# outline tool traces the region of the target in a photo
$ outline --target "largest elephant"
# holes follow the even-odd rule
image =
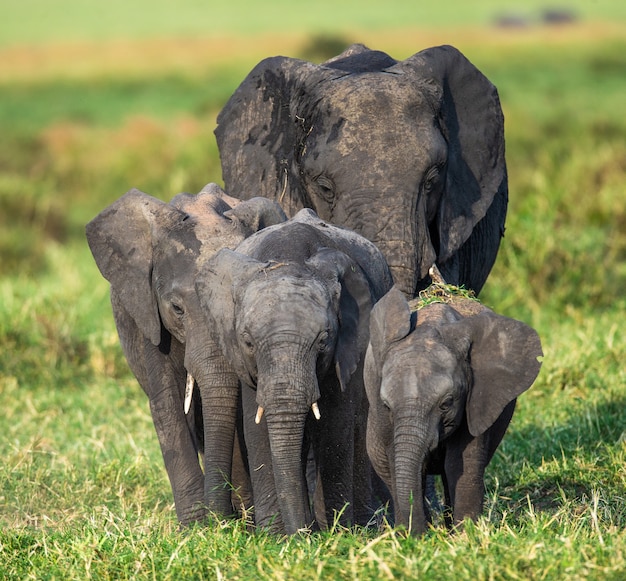
[[[225,186],[230,195],[244,199],[255,194],[278,200],[289,216],[305,206],[313,209],[324,220],[348,227],[376,243],[388,261],[396,284],[409,297],[429,283],[428,270],[435,261],[446,281],[480,291],[495,260],[503,232],[508,200],[507,175],[505,162],[503,116],[496,87],[456,49],[450,46],[431,47],[399,62],[384,53],[355,44],[339,55],[320,65],[292,58],[274,57],[261,61],[238,87],[219,115],[216,130]]]

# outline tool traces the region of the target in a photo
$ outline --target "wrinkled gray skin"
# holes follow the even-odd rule
[[[110,282],[112,308],[122,348],[130,367],[149,399],[151,412],[173,492],[178,519],[184,525],[204,518],[208,510],[224,515],[232,514],[230,484],[237,402],[239,394],[238,379],[211,338],[194,288],[195,276],[202,263],[222,247],[234,247],[248,235],[262,227],[287,219],[278,205],[264,198],[255,198],[245,202],[226,196],[216,184],[208,184],[199,195],[180,194],[167,204],[134,188],[104,210],[87,225],[86,232],[90,248],[101,273]],[[183,403],[187,371],[196,379],[196,393],[190,413],[185,417]],[[205,477],[198,462],[198,452],[204,453]]]
[[[435,303],[412,313],[402,293],[395,286],[374,307],[370,320],[370,342],[366,355],[364,376],[367,395],[370,404],[367,429],[367,450],[376,471],[390,489],[394,503],[396,524],[404,525],[417,535],[423,533],[430,519],[424,499],[426,474],[441,474],[443,478],[448,524],[457,524],[467,517],[476,519],[482,511],[484,492],[484,472],[503,436],[513,415],[517,397],[532,385],[540,369],[541,344],[537,332],[521,322],[498,315],[474,301],[459,298],[452,304]]]
[[[313,524],[304,469],[308,446],[313,445],[317,474],[315,510],[319,527],[334,520],[336,511],[344,511],[340,522],[366,524],[372,513],[370,467],[365,448],[366,399],[361,378],[371,307],[391,286],[393,280],[383,257],[372,243],[350,231],[326,224],[307,208],[285,223],[263,230],[244,241],[235,251],[222,250],[206,263],[195,286],[221,347],[243,383],[244,427],[253,488],[256,525],[292,534]],[[311,405],[318,404],[321,419],[315,420]],[[259,406],[265,410],[259,424],[254,421]]]
[[[292,58],[274,57],[262,61],[249,73],[220,113],[216,132],[226,190],[235,197],[246,198],[253,192],[279,201],[289,216],[304,207],[312,208],[325,221],[347,227],[374,242],[381,250],[391,268],[395,282],[409,299],[429,283],[428,270],[435,261],[447,282],[480,291],[495,260],[504,228],[508,197],[504,144],[503,117],[496,88],[460,53],[450,45],[426,49],[399,63],[384,53],[355,44],[340,55],[320,65]]]

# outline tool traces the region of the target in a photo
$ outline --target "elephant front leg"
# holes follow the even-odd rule
[[[486,443],[486,438],[484,434],[477,438],[473,438],[469,433],[464,433],[451,442],[446,451],[444,484],[449,511],[446,520],[446,525],[459,527],[467,517],[475,521],[482,512],[485,492],[484,481],[484,474],[488,459]]]
[[[375,477],[374,471],[367,452],[367,423],[368,405],[363,387],[354,416],[353,455],[353,480],[354,522],[358,525],[365,526],[370,523],[375,512],[379,507],[376,502],[384,502],[391,498],[382,496],[376,499],[373,485]],[[384,487],[378,490],[384,494]]]
[[[453,520],[455,525],[459,525],[466,518],[477,519],[481,514],[483,510],[485,492],[484,479],[485,471],[504,435],[514,413],[516,401],[512,400],[505,408],[494,424],[482,434],[475,438],[464,428],[459,429],[447,446],[445,464],[448,494],[453,512]]]
[[[242,383],[242,402],[244,435],[248,458],[253,501],[255,525],[259,528],[266,528],[272,531],[284,532],[284,525],[281,517],[274,478],[266,419],[262,418],[259,424],[256,424],[255,419],[257,411],[256,391]]]
[[[351,402],[341,401],[349,399],[347,395],[341,393],[339,386],[335,390],[330,394],[328,389],[319,401],[320,405],[321,419],[315,423],[315,455],[318,460],[318,471],[327,524],[331,525],[339,518],[339,523],[344,526],[354,525],[354,491],[353,487],[354,469],[354,423],[352,419],[353,415]],[[346,404],[350,406],[346,415]]]
[[[202,521],[206,516],[206,509],[204,505],[204,477],[198,459],[198,453],[185,419],[182,400],[178,397],[178,390],[165,388],[150,397],[150,405],[152,417],[160,445],[166,469],[172,488],[177,516],[179,521],[182,525],[187,525],[197,521]]]

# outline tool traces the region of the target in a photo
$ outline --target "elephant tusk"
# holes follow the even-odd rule
[[[193,389],[195,380],[191,374],[187,372],[187,378],[186,383],[184,403],[184,412],[186,416],[190,410],[192,399]]]
[[[317,402],[314,402],[311,407],[313,413],[316,420],[320,420],[321,417],[319,409]]]
[[[433,283],[438,284],[446,284],[446,283],[443,277],[436,264],[435,262],[430,268],[429,270],[429,274],[431,277]]]
[[[260,406],[258,406],[257,412],[255,418],[255,423],[258,425],[260,422],[264,412],[264,408]]]

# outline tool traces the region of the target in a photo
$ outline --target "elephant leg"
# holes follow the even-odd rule
[[[274,478],[266,419],[262,418],[259,424],[254,423],[257,410],[256,391],[242,383],[242,403],[245,444],[247,451],[254,506],[254,517],[257,528],[267,528],[272,531],[284,532],[284,525],[281,517]]]
[[[178,344],[171,344],[168,355],[162,352],[142,335],[132,319],[124,310],[112,294],[113,311],[121,345],[129,365],[149,400],[152,417],[173,494],[178,521],[183,525],[204,519],[206,515],[204,504],[204,478],[198,458],[198,442],[184,414],[182,393],[185,382],[185,373],[182,363],[184,356],[183,348]]]
[[[460,525],[465,518],[477,519],[482,512],[485,492],[484,483],[484,473],[487,462],[487,452],[484,434],[474,439],[468,434],[460,448],[456,448],[446,456],[446,474],[451,507],[453,525]]]
[[[237,425],[233,453],[232,476],[233,487],[232,498],[232,503],[238,512],[244,514],[253,507],[253,497],[252,486],[248,461],[248,454],[245,442],[241,398],[241,394],[238,403]]]
[[[441,476],[442,480],[444,495],[444,503],[442,507],[442,511],[443,513],[445,526],[449,529],[453,527],[453,517],[452,502],[450,492],[450,488],[448,480],[445,470]]]
[[[321,417],[316,426],[315,453],[318,463],[320,492],[323,496],[327,523],[333,523],[339,514],[339,522],[343,525],[348,526],[354,523],[353,477],[354,473],[353,458],[354,427],[352,407],[348,393],[342,393],[338,384],[334,390],[326,390],[319,401]]]
[[[508,404],[496,422],[485,432],[477,438],[472,437],[466,428],[447,449],[446,454],[445,469],[449,488],[454,524],[458,525],[466,518],[476,519],[482,514],[485,493],[484,478],[485,470],[502,439],[511,420],[516,404],[515,400]]]
[[[373,486],[374,471],[368,456],[366,446],[367,417],[368,407],[363,388],[359,395],[354,416],[353,457],[353,501],[354,505],[353,514],[355,524],[365,526],[369,524],[377,508],[374,497]],[[363,373],[358,369],[356,373]]]
[[[157,394],[150,398],[150,409],[173,493],[176,511],[180,523],[184,525],[205,519],[206,511],[204,505],[204,477],[198,459],[198,454],[189,430],[187,426],[182,408],[183,402],[174,396],[173,390],[166,386]]]

